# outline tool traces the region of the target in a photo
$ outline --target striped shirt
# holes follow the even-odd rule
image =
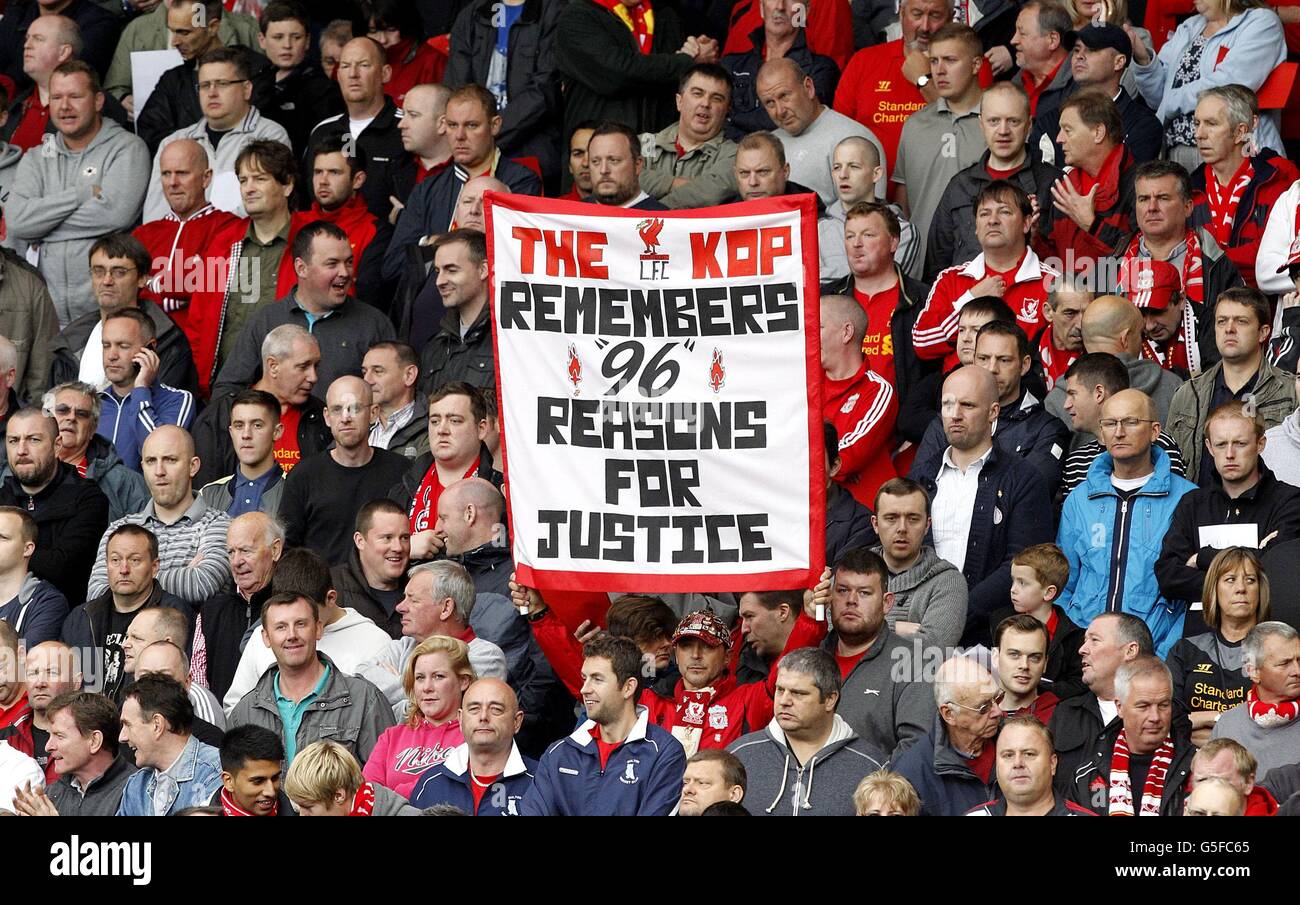
[[[125,524],[141,525],[154,533],[159,543],[160,570],[157,579],[164,590],[191,603],[201,603],[216,595],[230,580],[226,539],[230,518],[226,512],[209,507],[202,497],[196,496],[192,504],[180,518],[169,525],[156,518],[153,500],[140,512],[131,514],[110,524],[101,540],[87,590],[89,600],[108,592],[106,551],[107,539],[118,526]],[[192,560],[201,552],[202,560],[191,568]]]
[[[1089,469],[1094,461],[1104,450],[1100,442],[1093,440],[1079,447],[1068,455],[1065,461],[1062,480],[1062,492],[1065,497],[1085,480]],[[1162,431],[1156,438],[1155,445],[1165,450],[1169,457],[1171,470],[1175,474],[1185,477],[1185,464],[1177,443]]]

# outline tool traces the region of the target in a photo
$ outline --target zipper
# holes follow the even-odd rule
[[[1125,538],[1127,525],[1128,505],[1128,499],[1123,499],[1121,503],[1121,515],[1120,530],[1114,545],[1114,554],[1112,564],[1112,580],[1111,597],[1107,607],[1107,611],[1118,612],[1114,607],[1116,597],[1121,585],[1119,579],[1118,560],[1124,549]]]

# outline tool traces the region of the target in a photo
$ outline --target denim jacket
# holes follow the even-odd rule
[[[187,807],[206,805],[213,794],[221,785],[221,769],[218,749],[200,742],[192,735],[168,775],[176,783],[164,816],[169,816]],[[155,816],[154,794],[161,771],[153,768],[145,768],[133,775],[126,785],[116,816]]]

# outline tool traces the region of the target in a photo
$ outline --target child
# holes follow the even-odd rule
[[[1069,577],[1069,562],[1057,545],[1048,543],[1028,547],[1012,558],[1011,606],[994,612],[990,619],[990,630],[995,630],[1004,618],[1018,614],[1028,614],[1046,625],[1049,636],[1048,661],[1042,682],[1061,700],[1081,693],[1087,689],[1082,680],[1082,666],[1079,649],[1083,642],[1084,631],[1069,619],[1062,608],[1054,603]]]

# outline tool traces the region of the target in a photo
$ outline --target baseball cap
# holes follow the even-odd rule
[[[674,644],[683,638],[690,637],[699,638],[712,647],[721,646],[729,650],[732,646],[732,637],[729,628],[716,614],[706,609],[686,615],[678,625],[671,639]]]
[[[1118,292],[1129,298],[1136,307],[1157,310],[1166,310],[1176,294],[1182,291],[1181,278],[1176,268],[1167,262],[1151,259],[1126,259],[1120,266]]]
[[[1088,24],[1076,33],[1075,41],[1081,41],[1090,49],[1095,50],[1110,48],[1124,55],[1127,61],[1132,61],[1132,43],[1126,32],[1121,27],[1108,24]]]
[[[1284,264],[1278,268],[1277,273],[1286,273],[1293,267],[1300,265],[1300,234],[1298,234],[1292,243],[1289,250],[1288,257]]]

